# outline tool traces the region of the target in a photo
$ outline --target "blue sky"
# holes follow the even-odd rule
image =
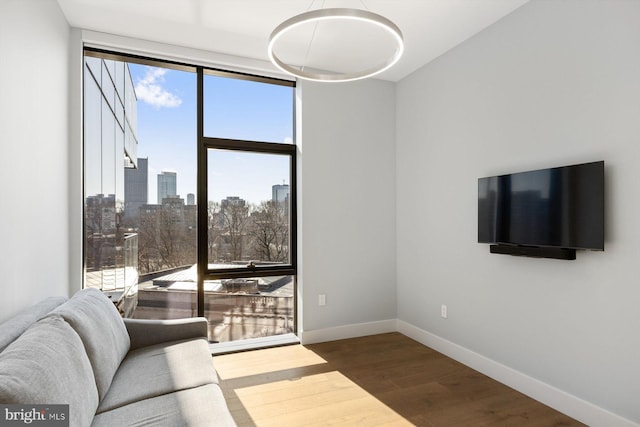
[[[196,119],[196,74],[187,72],[133,64],[129,65],[138,100],[138,157],[149,157],[149,203],[157,203],[157,175],[164,170],[177,172],[177,194],[186,199],[186,193],[196,193],[197,126]],[[204,98],[205,136],[275,142],[291,142],[293,129],[293,88],[205,75]],[[251,154],[217,150],[209,154],[209,200],[219,201],[228,196],[238,196],[253,203],[271,199],[271,185],[288,183],[288,160],[281,156]]]

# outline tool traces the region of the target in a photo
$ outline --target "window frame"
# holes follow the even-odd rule
[[[233,268],[210,269],[206,268],[200,275],[206,280],[215,280],[223,278],[246,278],[259,276],[296,275],[297,255],[297,223],[296,218],[297,214],[296,179],[296,145],[289,144],[226,139],[220,138],[202,137],[199,146],[199,156],[204,157],[202,166],[206,172],[208,165],[207,149],[219,149],[249,153],[284,155],[289,156],[290,162],[290,172],[289,176],[290,188],[290,223],[289,238],[290,242],[289,263],[277,265],[257,266],[248,266]],[[203,188],[204,200],[202,205],[198,199],[198,228],[207,226],[207,202],[208,187],[207,176],[198,174],[198,188]],[[198,242],[198,264],[208,265],[207,239],[209,235],[198,233],[198,238],[204,239]],[[202,217],[203,224],[199,223]]]
[[[292,276],[294,281],[294,301],[297,301],[297,246],[298,242],[297,225],[297,155],[298,149],[296,141],[296,81],[264,76],[243,72],[220,69],[213,67],[157,58],[84,45],[82,51],[83,56],[96,56],[102,58],[168,68],[183,71],[195,72],[197,76],[197,93],[196,97],[197,107],[197,185],[196,189],[197,211],[197,270],[198,274],[197,285],[197,308],[198,316],[204,316],[204,281],[211,280],[275,276]],[[208,203],[207,160],[208,149],[220,149],[254,153],[286,155],[290,158],[289,191],[290,198],[289,263],[280,265],[256,266],[249,265],[237,268],[209,269],[207,245],[208,233],[207,210]],[[204,135],[204,75],[212,75],[286,86],[294,88],[292,95],[292,144],[281,143],[208,137]],[[84,270],[86,258],[86,245],[83,243],[83,258],[82,265]],[[86,196],[84,192],[84,154],[83,157],[83,201]],[[297,319],[297,303],[294,303],[294,319]],[[82,279],[82,288],[86,287],[84,273]],[[83,212],[82,230],[83,236],[85,227]],[[297,321],[294,321],[294,333],[297,333]]]
[[[296,165],[297,151],[295,125],[296,121],[295,112],[295,90],[292,96],[293,125],[292,134],[292,144],[208,137],[204,133],[204,80],[205,70],[208,75],[236,78],[271,84],[278,84],[295,88],[295,82],[246,74],[216,70],[202,67],[197,69],[198,76],[197,80],[198,150],[198,175],[197,195],[198,217],[198,230],[208,230],[207,212],[208,178],[205,172],[208,171],[208,149],[219,149],[266,154],[288,155],[290,159],[290,174],[289,178],[290,186],[290,263],[286,265],[264,266],[254,266],[248,265],[243,267],[219,269],[208,269],[208,233],[198,231],[197,237],[198,259],[197,265],[198,269],[198,316],[204,316],[204,281],[228,278],[244,278],[274,276],[293,276],[295,283],[297,274],[297,198]],[[297,286],[294,285],[294,300],[297,300]],[[295,310],[297,314],[297,304],[294,304]]]

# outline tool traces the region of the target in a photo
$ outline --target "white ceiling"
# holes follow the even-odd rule
[[[395,66],[377,77],[396,82],[529,1],[527,0],[57,0],[70,25],[74,27],[244,57],[268,61],[267,48],[269,36],[275,27],[285,20],[308,10],[344,7],[364,9],[385,16],[401,29],[405,42],[404,55]],[[358,41],[358,56],[380,55],[381,40]],[[342,71],[340,64],[322,64],[324,69]],[[322,32],[318,30],[313,43],[319,42]],[[337,48],[343,43],[332,41],[332,46]],[[349,35],[341,34],[342,40],[347,39]],[[337,55],[340,61],[345,62],[344,57]],[[282,49],[287,48],[285,40]]]

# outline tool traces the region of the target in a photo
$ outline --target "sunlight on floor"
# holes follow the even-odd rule
[[[412,424],[340,372],[331,368],[326,360],[301,345],[279,347],[218,356],[214,356],[214,363],[218,372],[228,405],[239,426],[325,426],[329,425],[344,426],[407,426]]]
[[[294,380],[287,380],[237,389],[235,391],[240,401],[256,426],[303,426],[321,425],[394,426],[413,425],[339,372],[333,371],[304,377]]]
[[[320,364],[326,364],[327,362],[313,352],[299,345],[280,347],[219,356],[214,356],[214,361],[216,369],[221,380],[226,380],[230,379],[250,376]]]

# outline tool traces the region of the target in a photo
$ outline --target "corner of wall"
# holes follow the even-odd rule
[[[596,405],[504,365],[475,352],[401,320],[397,320],[397,331],[481,373],[569,416],[589,425],[604,426],[632,427],[638,425],[633,422]]]
[[[83,208],[82,204],[83,196],[83,149],[82,138],[83,108],[82,104],[83,52],[82,31],[76,28],[72,28],[70,33],[69,48],[69,100],[68,104],[69,128],[69,142],[68,151],[69,173],[68,187],[69,199],[69,214],[68,218],[69,236],[69,278],[68,291],[70,295],[82,288],[83,255],[82,229],[83,219]]]

